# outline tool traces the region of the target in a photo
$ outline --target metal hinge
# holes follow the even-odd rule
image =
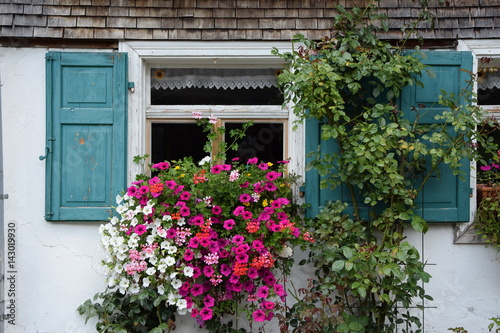
[[[0,200],[4,200],[9,198],[9,195],[7,194],[0,194]]]

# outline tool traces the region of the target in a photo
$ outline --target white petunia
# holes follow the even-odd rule
[[[120,280],[119,287],[122,288],[127,289],[129,287],[130,283],[128,279],[124,277]]]
[[[142,212],[144,215],[148,215],[152,213],[152,208],[154,207],[147,205],[149,206],[145,206],[142,211]]]
[[[118,205],[123,201],[123,197],[119,195],[118,194],[115,198],[116,204]]]
[[[172,282],[172,288],[176,289],[175,290],[179,289],[182,285],[182,281],[177,279],[173,279]]]
[[[128,204],[122,204],[124,205],[119,205],[116,209],[117,213],[121,215],[125,213],[128,209]]]
[[[151,282],[149,278],[145,277],[142,281],[143,283],[142,282],[143,287],[147,287],[146,288],[150,285],[150,281]]]
[[[158,294],[163,295],[164,293],[164,287],[163,285],[159,285],[157,288]]]
[[[185,266],[183,270],[184,275],[187,277],[192,277],[194,273],[194,271],[193,267],[187,266]]]
[[[177,247],[175,246],[169,246],[167,249],[168,254],[173,254],[177,253]]]
[[[203,166],[208,163],[208,165],[211,161],[211,157],[209,156],[205,156],[198,164],[200,165],[198,166]]]
[[[156,264],[158,260],[157,256],[153,255],[149,258],[149,262],[153,265],[155,265]]]
[[[150,267],[146,270],[146,274],[150,275],[150,276],[155,274],[156,272],[156,268],[154,267]]]
[[[175,264],[175,259],[173,257],[169,256],[168,255],[165,259],[165,263],[167,266],[171,266]]]
[[[182,310],[187,308],[187,301],[184,299],[178,299],[176,303],[177,309],[178,310]]]
[[[130,293],[135,294],[139,293],[140,289],[138,285],[139,284],[133,283],[135,284],[132,284],[128,290]]]

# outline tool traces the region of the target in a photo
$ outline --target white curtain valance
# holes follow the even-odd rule
[[[482,90],[496,88],[500,89],[500,71],[496,71],[498,72],[489,72],[483,74],[485,75],[481,78],[480,76],[478,79],[478,88]]]
[[[194,69],[190,68],[153,68],[151,72],[151,87],[158,90],[163,89],[201,88],[230,90],[239,89],[249,89],[277,87],[277,69],[218,69],[198,68]]]

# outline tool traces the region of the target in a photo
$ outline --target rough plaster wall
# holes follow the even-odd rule
[[[17,239],[16,325],[6,325],[6,332],[74,333],[95,332],[92,322],[86,325],[76,311],[77,306],[104,288],[104,280],[99,267],[101,253],[98,247],[98,224],[49,223],[44,220],[44,163],[38,159],[45,147],[45,49],[0,48],[0,69],[2,85],[2,98],[4,149],[5,193],[9,193],[9,199],[5,201],[5,222],[15,222]],[[497,259],[495,251],[479,245],[453,245],[453,227],[449,225],[432,225],[424,241],[417,233],[409,234],[410,241],[424,251],[424,258],[430,265],[428,270],[434,276],[426,289],[436,300],[425,305],[436,307],[427,309],[425,313],[425,333],[445,333],[449,327],[464,326],[472,333],[487,332],[488,317],[500,316],[500,263]],[[200,332],[191,320],[178,324],[178,333]],[[302,266],[294,270],[296,281],[306,281],[308,270]],[[266,332],[278,331],[270,328]]]

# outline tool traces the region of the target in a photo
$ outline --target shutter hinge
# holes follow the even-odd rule
[[[299,197],[301,197],[301,198],[305,196],[305,192],[306,190],[305,186],[300,186],[299,189]]]
[[[54,61],[55,59],[55,57],[51,55],[46,55],[46,57],[45,57],[47,61]]]
[[[40,155],[39,158],[41,160],[43,160],[47,158],[49,153],[52,153],[52,142],[56,141],[54,137],[50,137],[52,138],[48,138],[48,143],[49,143],[46,147],[45,153],[44,155]]]
[[[475,189],[474,188],[469,188],[469,195],[472,199],[474,192]]]
[[[135,91],[135,86],[134,82],[128,82],[127,85],[127,87],[131,93],[134,93]]]
[[[7,194],[0,194],[0,200],[4,200],[9,198],[9,195]]]

